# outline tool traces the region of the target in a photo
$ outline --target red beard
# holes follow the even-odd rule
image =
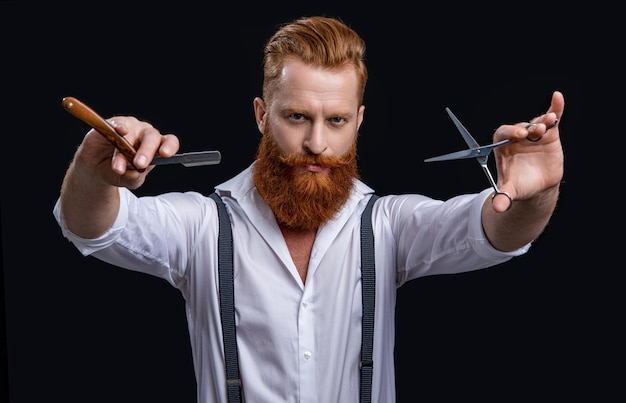
[[[298,230],[314,230],[332,218],[347,200],[354,185],[353,180],[359,178],[356,166],[356,141],[345,155],[340,158],[306,154],[284,155],[274,140],[267,126],[258,148],[257,157],[253,170],[254,182],[259,192],[274,213],[279,224]],[[306,171],[301,168],[314,163],[330,170],[319,173]]]

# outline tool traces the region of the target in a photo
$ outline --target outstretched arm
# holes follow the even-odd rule
[[[172,134],[163,135],[149,123],[142,122],[133,117],[115,117],[107,121],[136,148],[137,152],[133,161],[127,161],[125,157],[115,149],[111,143],[93,129],[89,131],[78,148],[63,180],[60,197],[62,215],[69,230],[84,238],[95,238],[105,233],[115,221],[119,208],[119,197],[118,186],[133,189],[140,187],[153,167],[148,165],[155,155],[170,157],[176,153],[179,147],[178,138]],[[130,162],[138,169],[126,169]]]
[[[517,140],[494,150],[497,168],[498,186],[499,190],[508,193],[512,199],[511,203],[505,195],[499,195],[492,199],[488,199],[483,206],[482,215],[483,226],[488,239],[496,249],[507,251],[515,250],[536,239],[543,232],[555,209],[559,194],[559,186],[563,176],[563,151],[560,139],[558,122],[562,119],[565,104],[563,95],[556,90],[552,96],[550,107],[546,113],[533,119],[529,122],[501,126],[494,132],[494,142],[506,139]]]

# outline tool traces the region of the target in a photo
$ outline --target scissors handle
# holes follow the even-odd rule
[[[108,140],[125,156],[129,163],[131,164],[136,154],[135,148],[122,136],[114,129],[114,127],[84,103],[73,97],[65,97],[62,101],[63,107],[71,114],[89,125]]]
[[[479,162],[491,185],[494,190],[494,192],[491,199],[492,203],[496,196],[501,194],[507,197],[509,201],[509,205],[507,209],[508,211],[512,205],[512,197],[506,192],[499,189],[489,169],[488,168],[486,159]]]

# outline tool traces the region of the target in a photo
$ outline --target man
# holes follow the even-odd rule
[[[226,205],[233,232],[236,331],[242,392],[247,402],[359,402],[362,321],[360,233],[360,216],[374,191],[359,180],[356,163],[357,134],[364,117],[363,96],[368,75],[364,62],[365,44],[357,33],[335,18],[313,17],[300,19],[281,27],[267,42],[264,54],[263,98],[254,98],[255,119],[262,135],[255,162],[232,179],[215,187]],[[185,299],[198,391],[198,402],[225,402],[227,393],[220,311],[218,265],[218,211],[214,199],[196,192],[174,193],[138,198],[130,191],[141,186],[154,166],[148,166],[154,155],[169,157],[178,151],[179,139],[172,134],[162,134],[150,124],[131,117],[117,116],[108,121],[138,149],[134,161],[128,161],[102,136],[92,129],[84,138],[66,174],[54,213],[65,235],[83,253],[121,267],[161,277],[180,290]],[[510,138],[513,142],[495,150],[500,194],[493,198],[491,189],[442,201],[419,195],[386,195],[377,200],[372,211],[376,270],[372,402],[395,402],[393,349],[396,289],[408,281],[426,275],[466,272],[496,265],[528,251],[533,240],[540,235],[554,211],[563,174],[563,155],[557,123],[564,112],[563,94],[554,91],[548,112],[527,122],[501,126],[494,132],[494,142]],[[128,169],[129,162],[138,169]]]

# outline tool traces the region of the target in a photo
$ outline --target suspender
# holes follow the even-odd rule
[[[371,218],[371,211],[374,203],[379,196],[374,194],[370,198],[361,216],[361,266],[362,277],[361,281],[362,285],[362,338],[361,361],[360,365],[361,373],[361,403],[370,403],[371,399],[373,364],[373,337],[375,302],[375,264],[374,241]]]
[[[239,377],[238,354],[236,340],[236,335],[234,301],[233,254],[232,239],[232,230],[229,217],[224,204],[220,196],[216,193],[212,193],[210,197],[215,200],[218,208],[219,222],[218,245],[219,252],[218,263],[221,319],[223,334],[223,339],[226,367],[226,383],[229,403],[241,403],[241,381]]]
[[[226,366],[226,383],[229,403],[241,403],[241,381],[239,377],[238,354],[237,350],[234,305],[233,252],[230,220],[223,201],[217,193],[213,193],[209,195],[216,203],[218,208],[219,222],[218,244],[219,252],[218,262],[221,318]],[[375,265],[374,242],[371,219],[371,212],[373,204],[380,197],[374,194],[370,198],[361,217],[362,307],[362,346],[360,367],[361,375],[361,403],[371,403],[373,365],[373,336],[375,301]]]

